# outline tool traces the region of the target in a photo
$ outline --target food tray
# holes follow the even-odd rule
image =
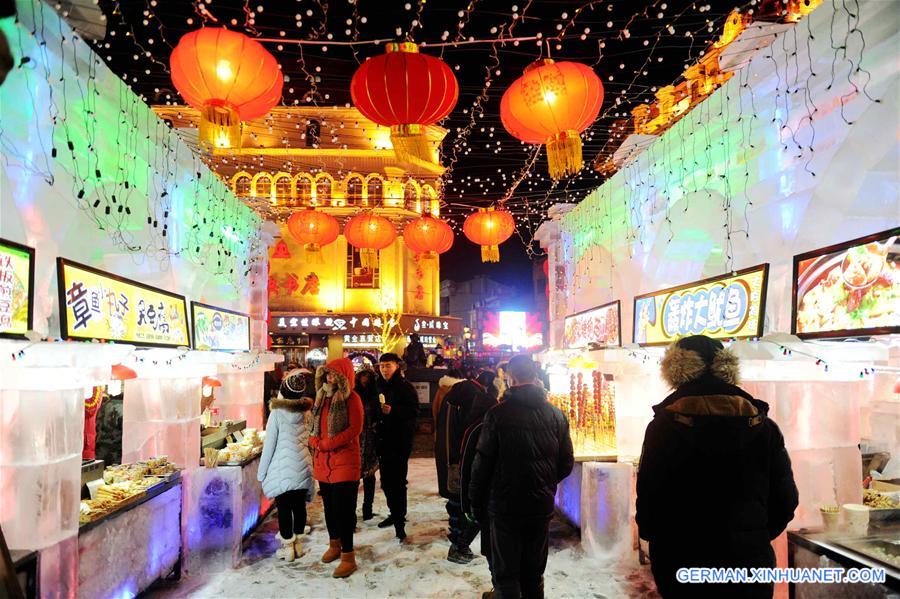
[[[100,512],[93,512],[85,515],[79,514],[79,524],[87,524],[104,518],[121,510],[126,507],[135,503],[142,499],[147,493],[144,491],[131,496],[120,502],[115,503],[111,510]]]

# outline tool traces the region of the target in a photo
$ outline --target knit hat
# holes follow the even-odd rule
[[[683,338],[669,346],[662,360],[661,373],[664,379],[673,389],[695,380],[706,374],[710,375],[728,384],[737,385],[739,381],[739,371],[738,358],[718,340],[702,335],[696,335]]]

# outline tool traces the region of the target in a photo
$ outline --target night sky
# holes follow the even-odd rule
[[[751,6],[730,1],[698,2],[682,0],[628,1],[436,0],[421,4],[412,0],[301,1],[277,0],[217,0],[213,1],[155,0],[120,2],[100,1],[109,23],[106,39],[95,44],[102,57],[150,104],[182,103],[170,80],[168,57],[181,35],[200,26],[226,26],[254,37],[358,42],[407,36],[424,45],[420,51],[442,56],[457,76],[461,93],[456,108],[442,125],[450,130],[442,150],[448,170],[443,188],[445,205],[442,214],[457,230],[456,244],[442,259],[442,277],[460,280],[481,273],[530,293],[530,259],[539,249],[531,239],[548,206],[561,201],[578,202],[604,179],[590,167],[598,153],[609,155],[612,124],[629,116],[632,106],[652,100],[656,88],[676,82],[685,67],[696,62],[707,45],[720,34],[726,15],[736,6]],[[531,62],[548,53],[556,60],[573,60],[592,66],[606,88],[600,118],[583,134],[585,167],[580,174],[554,184],[549,180],[544,152],[529,166],[533,150],[507,134],[499,119],[499,104],[503,92]],[[360,61],[383,52],[383,45],[317,46],[265,43],[289,78],[284,87],[283,105],[343,105],[350,102],[349,82]],[[461,223],[473,207],[488,206],[502,200],[517,218],[518,232],[501,247],[501,264],[481,264],[479,249],[462,235]],[[428,43],[470,40],[493,40],[489,43],[428,48]],[[539,35],[541,40],[501,43],[501,39]]]

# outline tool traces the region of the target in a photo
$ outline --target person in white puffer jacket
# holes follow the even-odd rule
[[[275,499],[282,547],[277,553],[279,558],[291,562],[302,554],[301,536],[306,526],[306,503],[312,501],[314,494],[314,483],[312,461],[308,447],[309,428],[307,418],[314,403],[313,398],[308,396],[312,389],[304,373],[297,369],[284,376],[278,396],[269,403],[271,411],[266,428],[266,435],[258,472],[258,478],[267,497]]]

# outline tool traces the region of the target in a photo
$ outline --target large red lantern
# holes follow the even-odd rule
[[[404,241],[411,250],[427,259],[435,259],[437,255],[448,251],[452,246],[454,239],[454,235],[450,226],[444,221],[429,215],[425,215],[408,223],[403,229]]]
[[[360,250],[362,266],[368,268],[375,267],[377,260],[377,251],[384,249],[391,245],[395,239],[397,234],[395,229],[390,220],[371,211],[364,211],[351,218],[344,227],[344,235],[350,245]]]
[[[419,53],[418,46],[409,42],[387,44],[385,54],[366,60],[355,72],[350,85],[351,97],[355,106],[368,119],[380,125],[390,127],[392,141],[396,154],[402,159],[410,156],[433,162],[432,152],[424,132],[424,127],[438,122],[451,112],[458,100],[459,88],[453,72],[445,62],[438,58]]]
[[[336,240],[340,233],[340,227],[338,221],[328,214],[311,209],[307,209],[292,213],[287,222],[287,228],[292,237],[299,243],[303,243],[307,262],[322,263],[321,252],[321,247],[331,243]]]
[[[581,133],[597,119],[603,101],[604,93],[601,81],[589,66],[572,62],[555,62],[549,59],[543,59],[527,67],[524,74],[512,84],[502,97],[500,108],[501,120],[508,133],[527,143],[547,145],[547,155],[550,175],[555,180],[579,172],[583,166]]]
[[[217,147],[236,147],[240,145],[240,122],[264,116],[280,101],[284,79],[276,59],[260,44],[244,34],[222,28],[202,28],[182,36],[169,58],[173,84],[188,104],[201,111],[199,138],[202,145]]]
[[[492,208],[482,208],[467,217],[464,223],[463,230],[466,237],[475,243],[482,246],[482,262],[499,262],[499,245],[506,241],[516,229],[512,214],[504,209],[496,210]]]

